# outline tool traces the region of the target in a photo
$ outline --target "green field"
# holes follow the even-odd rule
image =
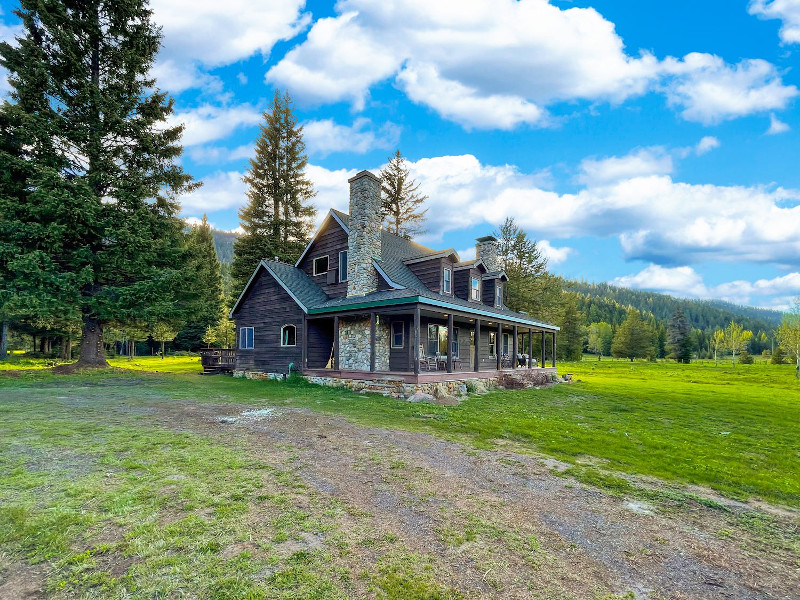
[[[423,431],[487,448],[502,440],[576,464],[578,474],[600,463],[605,470],[657,477],[668,481],[704,486],[736,499],[758,498],[774,503],[800,507],[800,384],[793,378],[792,365],[688,365],[604,360],[560,364],[561,373],[571,372],[577,382],[544,390],[498,391],[472,397],[456,407],[410,404],[377,396],[365,396],[304,384],[241,380],[223,376],[204,378],[193,375],[200,369],[197,357],[137,357],[131,362],[123,358],[110,361],[117,367],[142,371],[161,371],[162,375],[149,375],[136,388],[142,394],[266,405],[284,403],[342,415],[364,424]],[[54,385],[82,385],[86,381],[125,381],[125,371],[109,374],[53,376],[43,372],[0,380],[0,389],[27,388],[35,398]]]

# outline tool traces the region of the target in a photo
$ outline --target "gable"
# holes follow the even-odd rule
[[[334,216],[330,212],[295,266],[303,272],[330,297],[338,297],[345,296],[347,292],[347,282],[341,280],[340,252],[348,251],[348,233]],[[327,270],[320,274],[314,274],[314,259],[323,259],[327,256]]]

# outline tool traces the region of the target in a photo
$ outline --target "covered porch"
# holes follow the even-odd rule
[[[366,310],[343,310],[331,315],[305,315],[302,373],[307,376],[363,380],[381,378],[398,380],[408,383],[430,383],[478,378],[492,378],[522,369],[556,373],[556,330],[516,321],[499,314],[481,315],[468,310],[456,310],[419,304],[411,304]]]

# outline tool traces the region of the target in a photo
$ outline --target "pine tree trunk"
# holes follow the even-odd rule
[[[3,321],[0,330],[0,360],[4,360],[7,356],[8,352],[8,341],[9,327],[7,321]]]
[[[71,347],[72,342],[71,341],[71,336],[66,336],[62,338],[62,347],[61,358],[64,360],[71,360],[72,356]]]
[[[102,341],[103,327],[102,323],[96,318],[84,315],[79,359],[75,366],[80,367],[96,368],[109,366],[106,360]]]

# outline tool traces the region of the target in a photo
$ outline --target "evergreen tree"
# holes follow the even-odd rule
[[[563,316],[564,294],[561,280],[547,272],[547,260],[538,247],[536,241],[530,238],[511,218],[507,218],[495,235],[498,239],[500,259],[504,270],[509,279],[505,286],[505,304],[513,310],[522,310],[539,318],[555,322]]]
[[[315,195],[312,184],[304,172],[308,162],[302,135],[302,127],[298,125],[289,93],[282,94],[276,90],[271,108],[263,113],[264,119],[249,168],[243,179],[248,187],[247,195],[248,203],[238,212],[244,233],[234,243],[234,256],[232,272],[237,294],[242,290],[260,261],[265,258],[274,258],[293,263],[300,256],[310,237],[312,220],[317,210],[309,203]]]
[[[383,218],[386,230],[397,235],[408,239],[425,232],[423,225],[427,209],[420,208],[428,197],[419,193],[419,185],[410,177],[406,159],[402,156],[400,151],[396,150],[380,173],[383,209]]]
[[[202,223],[192,226],[187,236],[188,258],[187,270],[192,274],[192,285],[196,292],[196,303],[187,322],[175,338],[175,347],[196,350],[202,346],[204,335],[208,327],[216,324],[223,300],[221,269],[215,248],[213,235],[206,215],[203,215]]]
[[[782,348],[779,344],[772,353],[770,360],[770,364],[784,364],[785,360],[785,355]]]
[[[632,362],[635,358],[642,358],[651,357],[654,353],[653,341],[654,337],[654,330],[642,317],[641,313],[635,309],[630,309],[627,317],[617,330],[612,343],[612,356],[617,357],[629,358]]]
[[[684,315],[680,307],[677,307],[669,324],[668,337],[668,346],[671,353],[671,357],[680,363],[688,363],[691,361],[692,349],[691,327]]]
[[[80,319],[82,326],[79,366],[106,366],[101,334],[107,323],[141,317],[148,321],[171,316],[186,308],[181,291],[186,289],[182,237],[176,196],[192,188],[191,179],[175,162],[181,153],[181,127],[165,126],[174,104],[149,75],[160,44],[160,32],[143,0],[90,0],[82,2],[22,0],[17,14],[24,28],[16,46],[0,43],[0,64],[10,72],[11,100],[0,107],[0,122],[5,140],[0,148],[0,172],[13,174],[0,180],[0,268],[4,298],[0,300],[21,308],[27,317]]]

